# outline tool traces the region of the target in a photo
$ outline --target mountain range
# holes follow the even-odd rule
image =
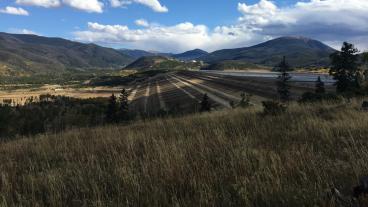
[[[94,44],[85,44],[71,41],[59,38],[51,38],[32,35],[14,34],[0,33],[0,72],[5,73],[22,73],[26,74],[43,73],[59,73],[66,72],[70,70],[83,70],[107,68],[119,68],[132,62],[135,59],[125,54],[120,53],[114,49],[102,47]]]
[[[174,55],[175,54],[169,53],[165,53],[154,51],[148,51],[136,49],[118,49],[119,52],[125,55],[127,55],[135,59],[137,59],[142,57],[159,56],[166,57],[170,57]]]
[[[52,38],[33,35],[16,34],[0,33],[0,75],[34,74],[51,73],[61,73],[69,71],[85,71],[93,69],[118,69],[123,68],[132,63],[136,60],[143,57],[155,57],[155,61],[161,58],[156,57],[172,58],[182,61],[200,60],[209,64],[224,63],[234,65],[235,62],[238,65],[245,63],[264,66],[274,66],[279,63],[283,56],[287,56],[287,61],[294,67],[324,67],[329,65],[329,56],[336,50],[318,41],[303,37],[283,37],[275,39],[250,47],[231,49],[218,50],[211,53],[198,49],[193,50],[178,54],[165,53],[139,50],[122,49],[118,50],[99,46],[94,44],[85,44],[59,38]],[[144,64],[146,68],[149,63],[149,59],[138,61]]]
[[[208,63],[215,63],[228,60],[243,61],[255,64],[272,67],[279,63],[283,56],[287,57],[287,60],[292,67],[313,67],[328,66],[330,62],[329,58],[331,54],[335,52],[336,50],[326,45],[319,41],[303,37],[283,37],[275,39],[250,47],[231,49],[219,50],[211,53],[201,58],[200,59]]]

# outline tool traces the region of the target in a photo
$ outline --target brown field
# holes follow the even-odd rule
[[[4,102],[4,100],[12,100],[14,105],[20,104],[21,105],[25,103],[28,98],[32,98],[37,101],[38,97],[41,95],[48,94],[58,96],[65,96],[84,99],[90,98],[103,97],[109,97],[113,93],[117,94],[121,91],[122,87],[89,87],[77,88],[68,86],[52,85],[45,85],[41,87],[32,88],[32,87],[26,84],[24,89],[9,90],[3,91],[0,90],[0,104]]]

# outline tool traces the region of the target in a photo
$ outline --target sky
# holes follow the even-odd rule
[[[210,52],[220,49],[251,46],[271,39],[283,36],[303,36],[319,40],[335,48],[339,48],[344,40],[356,45],[360,51],[368,50],[368,0],[224,0],[0,0],[0,31],[11,33],[33,34],[51,37],[60,37],[81,42],[98,44],[104,46],[116,48],[142,49],[146,50],[178,53],[197,48],[206,50]]]

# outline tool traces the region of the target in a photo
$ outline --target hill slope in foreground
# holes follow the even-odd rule
[[[75,130],[55,135],[41,135],[31,139],[22,139],[0,143],[0,171],[0,192],[2,204],[10,206],[200,206],[321,206],[321,202],[329,201],[325,190],[335,187],[348,196],[357,184],[357,179],[366,173],[368,158],[367,148],[368,144],[367,133],[368,114],[357,110],[355,105],[325,105],[319,104],[302,106],[292,105],[287,113],[277,116],[262,116],[257,109],[223,111],[178,118],[161,119],[134,123],[128,126],[109,126],[101,128]]]
[[[106,69],[109,68],[119,68],[131,62],[133,58],[127,55],[122,54],[113,49],[103,47],[92,44],[85,44],[71,41],[59,38],[51,38],[32,35],[14,34],[0,33],[0,74],[4,72],[4,75],[19,74],[55,73],[61,73],[70,70]]]
[[[328,66],[330,61],[329,57],[335,50],[319,41],[302,37],[283,37],[275,39],[250,47],[234,49],[229,49],[216,51],[200,58],[207,63],[215,63],[220,61],[229,60],[245,61],[256,64],[273,67],[280,62],[285,55],[289,63],[294,67],[305,67]]]

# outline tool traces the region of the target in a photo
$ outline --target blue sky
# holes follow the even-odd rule
[[[344,41],[350,41],[358,45],[362,51],[367,49],[368,43],[367,39],[368,29],[363,22],[367,22],[368,1],[356,0],[282,0],[269,1],[265,0],[0,0],[0,31],[14,33],[35,33],[41,35],[59,37],[85,42],[91,42],[102,45],[118,48],[134,48],[175,52],[181,52],[189,49],[200,48],[212,51],[217,49],[247,46],[280,36],[295,35],[306,36],[318,39],[337,48]],[[340,14],[349,17],[341,19]]]

